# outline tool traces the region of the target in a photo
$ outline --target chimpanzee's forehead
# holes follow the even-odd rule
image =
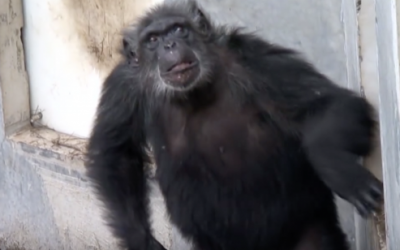
[[[166,31],[174,25],[178,24],[181,25],[186,25],[188,24],[188,20],[184,17],[180,16],[167,16],[169,17],[159,18],[155,20],[154,20],[145,27],[140,31],[140,36],[145,36],[146,34],[153,33],[162,33]]]
[[[184,19],[187,21],[191,20],[193,17],[193,6],[189,4],[179,4],[175,3],[171,4],[165,3],[157,6],[153,8],[147,12],[143,19],[139,20],[139,30],[143,30],[144,28],[156,23],[165,22],[172,19],[176,19],[180,18],[181,20]]]

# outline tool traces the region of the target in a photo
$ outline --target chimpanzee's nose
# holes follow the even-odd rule
[[[171,49],[175,47],[176,43],[175,41],[166,41],[164,44],[164,48],[167,49]]]

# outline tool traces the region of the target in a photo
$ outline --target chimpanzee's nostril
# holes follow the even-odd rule
[[[173,41],[168,41],[164,43],[164,48],[167,49],[171,49],[175,47],[176,43]]]

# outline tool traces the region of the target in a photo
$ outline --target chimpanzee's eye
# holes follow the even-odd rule
[[[152,34],[147,38],[146,44],[147,48],[151,49],[155,49],[158,45],[159,39],[158,35]]]
[[[176,25],[172,28],[172,32],[177,35],[181,36],[185,36],[186,35],[188,30],[183,26],[181,25]]]
[[[158,41],[158,36],[154,35],[151,35],[149,38],[149,42],[153,43]]]

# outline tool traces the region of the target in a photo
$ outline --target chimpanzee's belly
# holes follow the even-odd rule
[[[204,146],[196,140],[184,142],[184,146],[181,151],[168,151],[167,147],[155,150],[158,168],[157,177],[166,200],[166,205],[172,221],[187,236],[196,236],[204,249],[212,250],[226,249],[230,250],[239,249],[254,249],[265,246],[280,246],[284,239],[293,236],[281,235],[281,230],[294,236],[292,242],[296,242],[301,232],[291,228],[292,219],[307,224],[298,216],[306,218],[320,209],[320,204],[316,204],[314,198],[320,196],[319,192],[327,190],[314,175],[295,139],[283,141],[274,148],[270,148],[266,138],[249,139],[249,132],[238,131],[230,136],[224,134],[210,138],[211,143]],[[229,138],[235,136],[235,144],[224,143],[220,138]],[[297,199],[302,198],[304,203],[293,207]],[[319,187],[314,194],[309,190],[311,186]],[[306,239],[302,245],[315,244]],[[267,225],[277,225],[276,231]],[[298,181],[303,179],[306,183]],[[218,141],[221,146],[217,147]]]

